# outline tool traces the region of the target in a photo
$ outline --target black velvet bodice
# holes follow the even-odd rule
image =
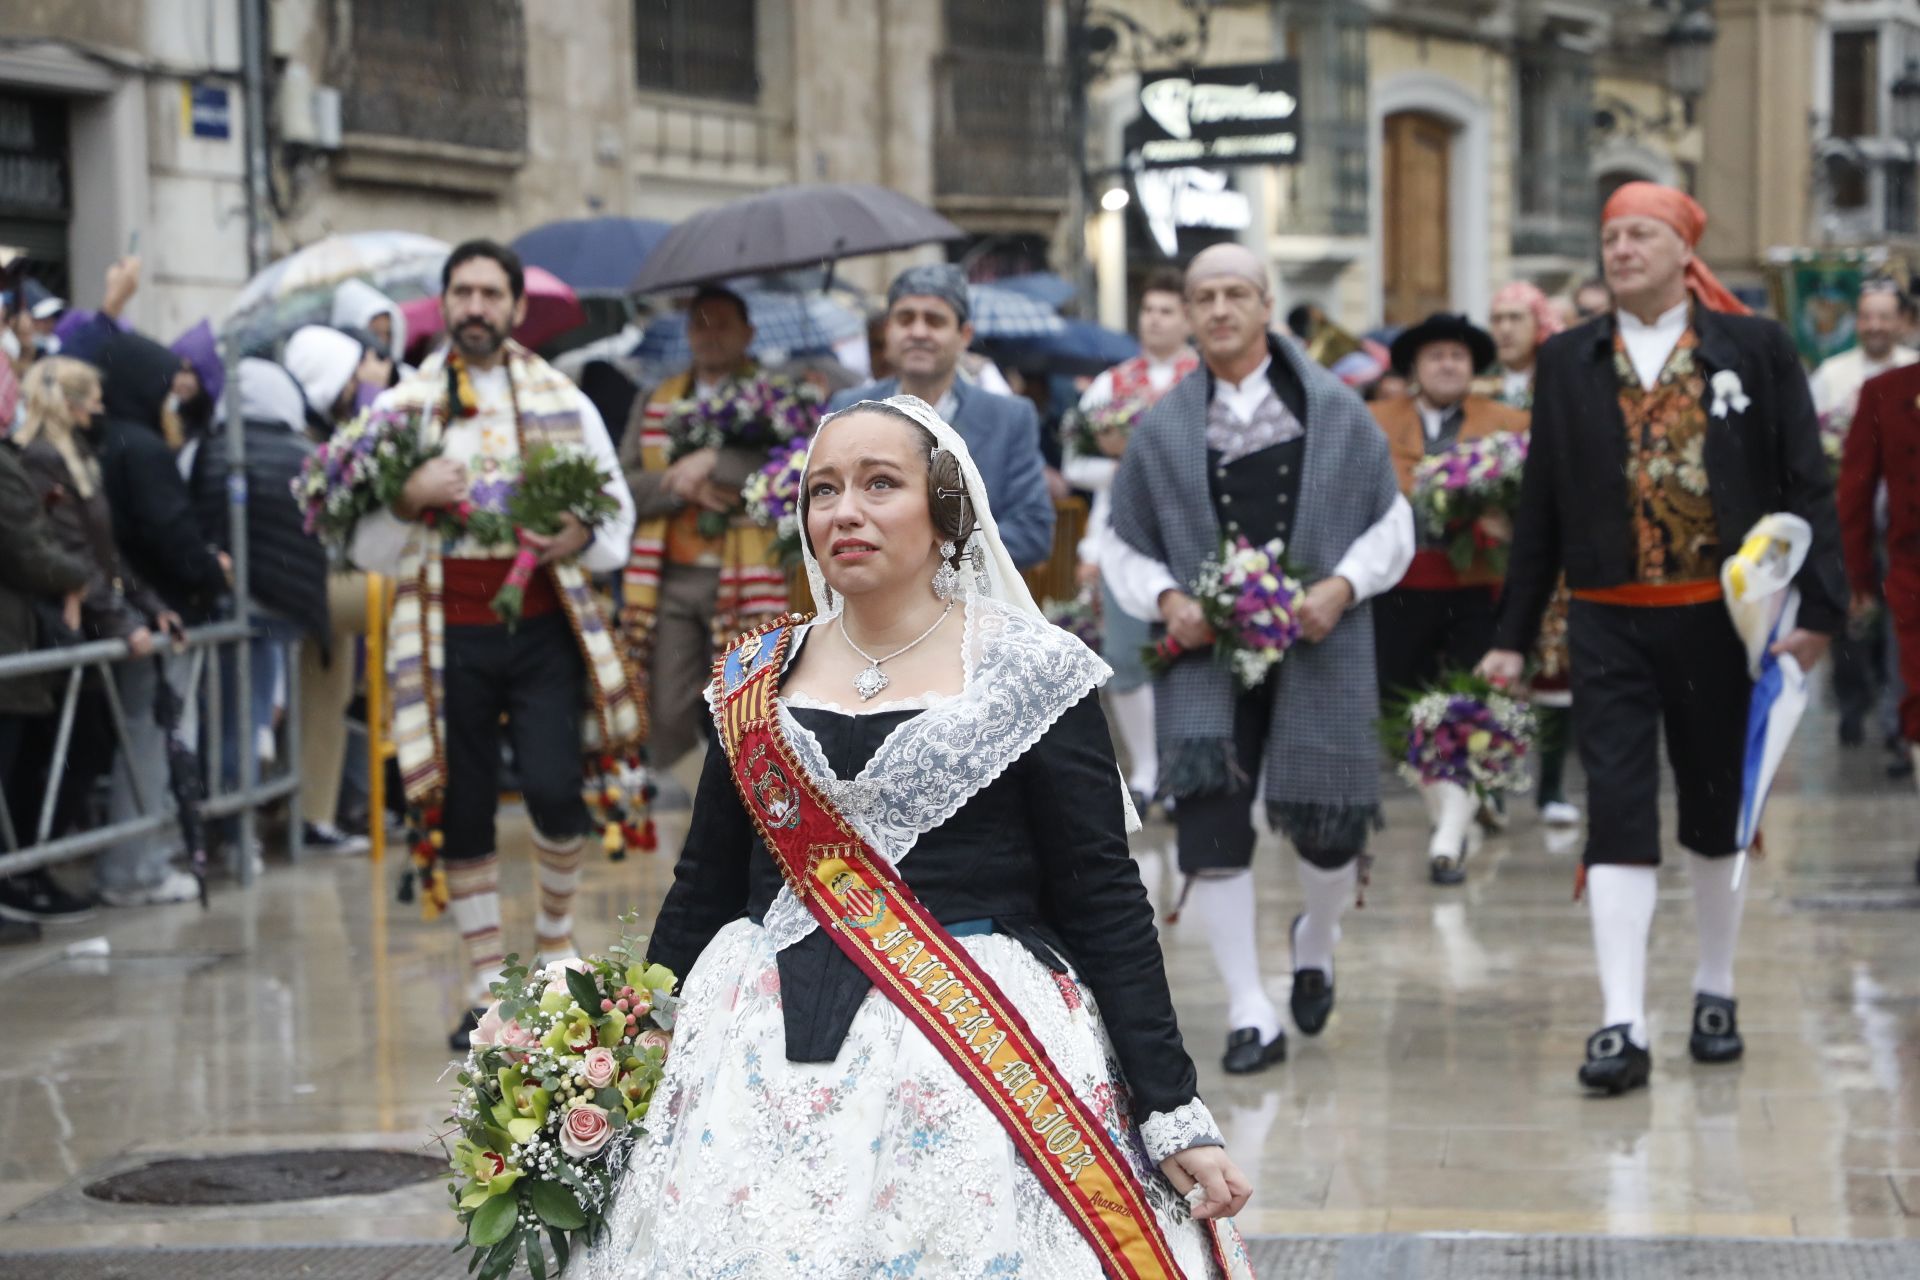
[[[1119,778],[1098,696],[1090,693],[1066,712],[1041,740],[939,826],[921,836],[899,868],[921,902],[946,926],[986,919],[1057,972],[1071,966],[1095,995],[1131,1089],[1138,1118],[1182,1105],[1195,1095],[1195,1073],[1180,1041],[1150,906],[1126,843]],[[651,937],[650,956],[685,978],[717,930],[737,918],[762,919],[783,885],[780,873],[740,802],[726,754],[716,743],[707,757],[684,850]],[[816,930],[778,954],[788,1059],[828,1063],[836,1057],[870,984],[824,930]],[[793,715],[815,736],[836,776],[852,780],[913,711],[859,715],[797,707]]]

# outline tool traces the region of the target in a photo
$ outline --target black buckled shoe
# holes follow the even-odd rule
[[[1228,1037],[1226,1053],[1222,1061],[1223,1069],[1230,1074],[1250,1074],[1260,1071],[1273,1064],[1285,1061],[1287,1050],[1285,1031],[1280,1032],[1273,1041],[1262,1046],[1257,1028],[1248,1027],[1233,1031]]]
[[[460,1023],[448,1037],[448,1048],[454,1052],[463,1055],[467,1053],[471,1047],[471,1035],[478,1027],[485,1011],[482,1007],[472,1007],[465,1012]]]
[[[1289,1005],[1297,1028],[1304,1036],[1317,1036],[1324,1028],[1334,1006],[1335,992],[1329,973],[1318,968],[1301,968],[1295,967]],[[1304,918],[1304,913],[1294,918],[1289,936],[1297,942],[1297,932]]]
[[[1442,854],[1430,855],[1430,881],[1439,886],[1456,886],[1465,883],[1465,867],[1470,841],[1463,841],[1460,851],[1457,855]]]
[[[1706,1064],[1718,1064],[1736,1061],[1744,1054],[1744,1043],[1737,1026],[1736,1000],[1704,994],[1696,994],[1689,1048],[1694,1061]]]
[[[1580,1083],[1587,1088],[1613,1096],[1647,1085],[1650,1078],[1651,1060],[1649,1051],[1633,1044],[1629,1038],[1629,1024],[1619,1024],[1598,1030],[1589,1040],[1586,1049],[1587,1056],[1578,1073]]]

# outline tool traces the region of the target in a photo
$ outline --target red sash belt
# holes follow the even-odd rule
[[[1714,579],[1687,582],[1650,584],[1633,583],[1612,587],[1575,590],[1571,592],[1573,598],[1592,603],[1631,607],[1658,608],[1687,606],[1714,602],[1723,599],[1722,585]]]
[[[490,603],[504,583],[513,563],[512,558],[491,558],[469,559],[447,558],[442,561],[443,580],[442,595],[443,617],[448,626],[500,625],[501,619],[491,610]],[[556,611],[561,607],[550,571],[540,569],[535,571],[524,592],[521,616],[529,619]]]

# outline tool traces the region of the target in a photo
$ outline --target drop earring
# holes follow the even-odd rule
[[[957,553],[955,545],[949,538],[940,545],[940,564],[932,579],[932,588],[936,597],[944,601],[952,601],[959,592],[959,576],[952,563]]]

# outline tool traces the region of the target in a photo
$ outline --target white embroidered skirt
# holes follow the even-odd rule
[[[601,1245],[576,1256],[568,1280],[790,1280],[836,1280],[840,1277],[1102,1280],[1096,1256],[1029,1170],[992,1115],[921,1033],[876,991],[868,992],[835,1063],[801,1064],[787,1060],[776,955],[762,927],[740,920],[721,930],[684,983],[686,999],[662,1083],[650,1110],[650,1133],[635,1154]],[[1151,1164],[1131,1119],[1104,1028],[1086,989],[1053,973],[1012,938],[989,934],[959,940],[1013,1000],[1079,1097],[1122,1142],[1186,1277],[1216,1277],[1207,1234]]]

